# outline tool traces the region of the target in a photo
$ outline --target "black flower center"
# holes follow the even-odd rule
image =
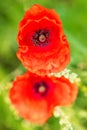
[[[44,46],[48,44],[49,42],[49,31],[45,29],[44,30],[40,30],[36,31],[32,37],[32,40],[35,46]]]
[[[41,96],[46,96],[46,95],[48,91],[48,86],[45,82],[41,81],[43,82],[39,82],[34,85],[34,90],[35,94],[39,94]]]

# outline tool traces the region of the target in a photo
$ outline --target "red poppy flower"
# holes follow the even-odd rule
[[[37,124],[41,124],[45,123],[48,119],[48,118],[52,116],[52,114],[54,107],[58,105],[61,106],[68,105],[72,103],[73,103],[76,98],[77,94],[77,86],[69,81],[70,80],[63,78],[65,77],[58,78],[54,77],[50,77],[44,76],[46,77],[41,77],[30,73],[28,72],[23,75],[16,78],[16,79],[13,83],[13,85],[10,91],[9,96],[10,94],[10,99],[12,103],[16,108],[18,111],[20,116],[32,122]]]
[[[61,21],[59,16],[54,10],[50,10],[43,7],[39,5],[33,5],[25,14],[19,25],[18,37],[17,38],[19,44],[19,48],[17,54],[18,57],[26,68],[30,71],[34,73],[40,74],[47,74],[51,72],[56,72],[60,71],[66,67],[70,60],[70,50],[68,42],[64,33]]]

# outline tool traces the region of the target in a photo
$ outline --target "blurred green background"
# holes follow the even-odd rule
[[[22,66],[16,56],[16,52],[18,47],[16,40],[18,28],[18,24],[20,20],[23,16],[26,9],[30,8],[30,6],[36,3],[40,4],[48,8],[54,8],[59,14],[63,23],[64,29],[71,47],[71,61],[69,66],[67,67],[69,68],[74,72],[78,74],[81,79],[81,81],[79,85],[78,84],[79,89],[79,93],[77,99],[73,105],[62,110],[64,111],[66,116],[68,115],[70,118],[70,122],[72,126],[73,130],[87,130],[87,0],[37,0],[37,3],[36,0],[13,0],[15,1],[9,0],[0,0],[0,130],[63,130],[63,126],[59,124],[59,122],[60,118],[55,119],[57,118],[52,117],[45,125],[41,126],[34,126],[36,125],[30,123],[19,117],[12,107],[9,102],[8,95],[9,88],[11,87],[11,83],[14,78],[18,75],[19,75],[25,71],[24,67]]]

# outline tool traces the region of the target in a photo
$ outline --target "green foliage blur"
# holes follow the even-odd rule
[[[0,0],[0,130],[63,130],[63,128],[59,123],[60,118],[56,118],[52,117],[45,125],[41,126],[37,126],[28,122],[23,119],[19,117],[11,105],[9,101],[8,94],[9,88],[10,90],[12,80],[18,75],[22,74],[25,70],[26,71],[16,56],[16,52],[18,47],[16,39],[17,36],[18,26],[19,21],[21,20],[24,14],[25,10],[26,10],[35,3],[40,4],[48,8],[54,8],[59,14],[63,23],[64,30],[70,44],[71,50],[71,61],[69,66],[67,67],[69,68],[74,72],[78,74],[81,79],[81,81],[79,85],[78,86],[79,90],[78,97],[74,104],[72,106],[68,107],[64,110],[65,114],[70,116],[70,122],[73,128],[73,130],[87,130],[87,1],[85,0],[34,0]]]

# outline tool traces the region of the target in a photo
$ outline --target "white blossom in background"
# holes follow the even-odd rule
[[[51,77],[52,75],[59,78],[62,76],[63,76],[68,79],[69,79],[71,83],[77,82],[76,83],[80,82],[80,78],[78,78],[78,75],[76,73],[72,72],[70,71],[72,70],[65,68],[67,69],[65,69],[62,71],[58,73],[51,73]]]
[[[55,118],[60,117],[60,119],[59,124],[63,127],[62,130],[74,130],[69,120],[69,116],[66,116],[64,112],[63,112],[57,105],[54,109],[53,113],[54,117],[57,117]]]

